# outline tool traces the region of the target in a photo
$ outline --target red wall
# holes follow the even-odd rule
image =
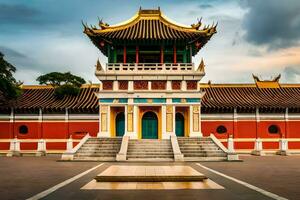
[[[286,129],[286,123],[283,121],[260,121],[257,127],[256,121],[239,121],[234,123],[233,121],[207,121],[203,120],[201,126],[203,135],[208,136],[212,133],[218,138],[224,140],[223,143],[227,147],[226,139],[231,135],[236,139],[250,138],[254,139],[257,137],[264,139],[277,139],[282,137],[291,138],[300,138],[300,121],[288,121],[288,128]],[[44,139],[68,139],[71,134],[73,139],[82,139],[87,131],[91,136],[95,137],[98,132],[99,125],[97,121],[91,122],[79,122],[71,121],[68,123],[62,121],[60,122],[42,122],[44,123],[26,121],[22,122],[16,122],[13,124],[8,121],[0,123],[0,139],[7,139],[12,138],[12,126],[14,131],[14,137],[16,136],[20,139],[37,139],[42,137]],[[254,149],[254,142],[246,141],[235,141],[235,149]],[[62,150],[66,148],[66,142],[56,142],[54,143],[47,143],[47,149],[52,150]],[[33,150],[37,149],[37,143],[21,143],[21,150]],[[278,149],[279,145],[278,142],[263,142],[263,149]],[[270,134],[267,128],[271,125],[277,125],[280,130],[280,134]],[[300,149],[300,142],[294,141],[289,141],[289,149]],[[222,134],[216,133],[216,128],[220,125],[227,127],[227,133]],[[25,124],[28,128],[28,135],[19,134],[19,127]],[[0,150],[4,150],[9,149],[9,142],[0,142]],[[286,134],[287,129],[288,133]]]

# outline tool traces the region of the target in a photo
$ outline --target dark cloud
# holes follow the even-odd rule
[[[19,52],[15,50],[4,46],[0,46],[0,52],[4,54],[6,56],[16,58],[24,58],[28,57],[26,55]]]
[[[0,4],[0,23],[10,23],[14,24],[27,23],[32,23],[36,17],[40,14],[39,11],[33,8],[28,7],[24,5],[16,5]]]
[[[212,8],[214,7],[210,4],[201,4],[197,6],[202,9],[207,9]]]
[[[249,9],[247,13],[244,17],[243,25],[246,29],[246,33],[245,37],[247,41],[254,44],[263,45],[267,45],[271,50],[293,46],[299,44],[300,36],[300,0],[284,0],[286,1],[278,0],[247,0],[243,1],[242,5]]]

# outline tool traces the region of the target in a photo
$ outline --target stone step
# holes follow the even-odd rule
[[[84,150],[80,150],[76,153],[109,153],[116,154],[120,151],[118,150],[90,150],[88,151]]]
[[[208,147],[206,146],[184,146],[179,148],[182,150],[220,150],[219,147],[215,146]]]
[[[223,151],[221,150],[200,150],[196,151],[192,150],[186,150],[184,151],[180,151],[183,153],[223,153]]]
[[[127,155],[127,158],[173,158],[174,157],[173,154],[171,155]]]
[[[128,152],[137,151],[142,151],[140,152],[145,151],[156,151],[160,152],[165,151],[169,151],[173,152],[173,149],[171,148],[140,148],[136,147],[138,148],[128,148],[127,152],[128,150]]]
[[[75,157],[75,160],[78,161],[114,161],[116,160],[115,157],[96,157],[91,156],[87,157]]]
[[[226,153],[208,153],[210,154],[206,153],[202,153],[198,152],[196,153],[183,153],[184,157],[226,157]]]

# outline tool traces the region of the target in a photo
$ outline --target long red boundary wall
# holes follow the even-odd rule
[[[254,142],[255,138],[261,138],[263,142],[263,148],[267,150],[274,150],[279,148],[278,140],[281,138],[287,138],[289,141],[289,149],[300,149],[300,120],[291,120],[287,121],[281,120],[266,120],[257,122],[254,120],[244,120],[240,121],[228,120],[202,120],[202,132],[204,136],[209,136],[212,132],[227,147],[227,138],[233,135],[234,141],[235,149],[242,150],[249,150],[254,148]],[[98,120],[84,121],[71,121],[67,122],[63,121],[50,121],[38,122],[37,120],[33,121],[22,121],[13,122],[5,121],[0,121],[0,150],[9,150],[9,139],[17,137],[19,139],[46,139],[47,150],[66,150],[66,141],[71,136],[76,141],[74,144],[78,143],[81,138],[87,133],[94,137],[97,136],[99,125]],[[37,150],[37,142],[33,140],[33,142],[27,142],[25,143],[21,142],[21,150]],[[278,134],[273,134],[269,133],[268,129],[270,125],[276,125],[280,130]],[[19,134],[19,127],[25,124],[28,128],[28,134]],[[227,131],[226,133],[219,134],[216,130],[219,125],[222,125],[226,127]]]

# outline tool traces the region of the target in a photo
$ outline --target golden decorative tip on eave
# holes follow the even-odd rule
[[[204,73],[205,71],[205,65],[203,59],[204,58],[202,58],[197,70],[199,72],[200,72]]]
[[[98,58],[97,61],[97,62],[95,66],[97,71],[103,71],[102,65],[101,64]]]
[[[199,30],[200,26],[201,28],[202,23],[201,20],[202,21],[202,17],[201,16],[200,20],[198,18],[197,20],[198,22],[196,24],[192,24],[191,27],[197,30]]]

